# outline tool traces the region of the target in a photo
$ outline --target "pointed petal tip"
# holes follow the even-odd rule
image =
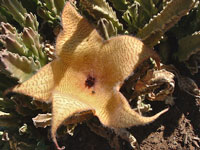
[[[154,121],[158,118],[163,114],[167,112],[169,109],[169,107],[163,110],[151,117],[144,117],[145,119],[144,120],[144,124],[146,124],[150,123]]]
[[[55,145],[57,150],[64,150],[65,148],[65,146],[60,147],[57,141],[56,137],[56,133],[54,132],[52,132],[52,139]]]
[[[166,108],[162,111],[161,110],[161,114],[165,113],[166,112],[170,109],[168,108],[170,107]]]
[[[137,121],[137,125],[145,125],[151,123],[157,119],[162,115],[168,111],[170,109],[168,108],[165,109],[150,117],[145,117],[140,115],[139,117],[138,115]]]

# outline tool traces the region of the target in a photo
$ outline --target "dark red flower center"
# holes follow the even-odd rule
[[[86,80],[85,82],[85,86],[89,88],[93,87],[95,84],[95,80],[97,80],[93,77],[89,75]]]

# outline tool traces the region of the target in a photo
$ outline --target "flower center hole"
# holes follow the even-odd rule
[[[93,77],[89,75],[86,80],[85,82],[85,86],[89,88],[93,87],[95,83],[95,80],[97,80]]]

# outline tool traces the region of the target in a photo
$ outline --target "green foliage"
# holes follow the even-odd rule
[[[28,13],[27,12],[26,9],[24,9],[20,2],[19,2],[16,0],[10,1],[12,0],[1,0],[1,5],[5,8],[6,8],[8,13],[10,13],[13,17],[20,25],[24,26],[25,24],[25,20],[26,20],[24,15]]]
[[[108,1],[112,2],[114,8],[118,10],[119,11],[126,11],[129,3],[127,0],[110,0]]]
[[[145,24],[147,24],[147,23],[150,19],[151,18],[158,13],[158,8],[156,8],[154,3],[150,0],[144,1],[136,0],[138,1],[135,1],[131,4],[129,4],[127,9],[124,13],[122,17],[127,23],[128,25],[128,31],[134,33],[135,33],[142,29]]]
[[[39,130],[34,127],[32,119],[35,116],[39,113],[46,112],[50,111],[50,106],[46,104],[42,104],[34,101],[30,98],[23,96],[18,95],[9,97],[9,99],[3,96],[3,92],[10,87],[14,86],[16,83],[16,81],[20,83],[28,79],[50,60],[52,59],[52,48],[46,47],[45,40],[39,33],[39,23],[36,16],[32,13],[27,11],[23,6],[23,2],[16,0],[0,0],[0,17],[1,21],[0,28],[0,49],[0,95],[0,135],[3,139],[0,143],[0,149],[11,149],[16,150],[39,149],[37,150],[45,149],[49,149],[49,145],[51,144],[47,138],[42,136]],[[62,7],[58,1],[57,6]],[[59,14],[56,15],[60,15],[61,9],[60,7]],[[49,132],[46,130],[42,132]],[[9,21],[10,23],[6,22]]]
[[[46,136],[49,132],[48,127],[51,121],[50,104],[43,104],[32,100],[32,98],[20,95],[12,95],[8,98],[3,96],[3,92],[7,89],[30,78],[34,74],[43,66],[55,58],[54,51],[55,35],[54,34],[60,22],[60,16],[66,0],[0,0],[0,91],[0,138],[3,139],[0,143],[0,149],[26,150],[31,149],[43,150],[51,148],[51,144]],[[138,37],[148,46],[157,48],[163,61],[170,62],[170,60],[185,64],[192,74],[199,73],[200,57],[200,25],[200,6],[197,0],[79,0],[74,2],[74,6],[87,17],[89,21],[95,25],[105,39],[107,39],[118,34],[129,34]],[[46,35],[48,31],[52,37],[47,40]],[[175,39],[171,45],[171,38]],[[42,127],[46,129],[39,129],[35,127]]]
[[[189,10],[194,6],[195,2],[194,0],[174,0],[176,1],[171,1],[167,3],[167,4],[163,9],[162,11],[152,18],[148,24],[144,26],[144,28],[137,33],[137,37],[141,38],[144,42],[146,44],[150,46],[151,47],[155,46],[167,30],[168,30],[178,22],[182,16],[186,15]],[[180,7],[177,7],[178,6]]]
[[[102,22],[104,23],[102,24],[106,23],[108,28],[112,27],[113,32],[110,33],[108,29],[107,31],[109,32],[108,35],[108,36],[112,36],[117,34],[119,32],[120,34],[123,30],[123,26],[119,21],[116,15],[116,14],[115,10],[114,12],[111,6],[109,6],[108,2],[107,2],[104,0],[80,0],[81,6],[82,6],[84,10],[88,12],[90,16],[92,16],[95,20],[100,22],[101,23],[102,23],[101,21],[102,19],[106,21]],[[107,36],[106,38],[108,38]]]
[[[37,11],[38,15],[44,19],[44,21],[45,21],[51,24],[58,24],[60,20],[60,16],[63,8],[66,1],[67,0],[40,0],[42,1],[38,0],[35,0],[37,4]]]
[[[18,33],[15,27],[7,23],[3,23],[2,21],[1,26],[2,27],[1,34],[0,42],[6,47],[8,51],[12,52],[17,53],[22,56],[31,57],[33,57],[35,61],[39,61],[41,65],[42,66],[46,64],[47,62],[47,58],[42,50],[43,49],[43,45],[40,42],[40,36],[37,31],[34,31],[33,28],[29,27],[30,28],[24,27],[23,33]]]
[[[40,67],[40,66],[39,62],[34,62],[33,58],[31,57],[28,59],[27,57],[21,56],[15,53],[12,53],[8,51],[0,51],[0,62],[2,66],[4,73],[7,73],[7,75],[18,79],[19,81],[17,82],[21,83],[23,82],[32,76]]]

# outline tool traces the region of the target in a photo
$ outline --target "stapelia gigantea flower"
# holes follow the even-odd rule
[[[55,143],[58,149],[63,149],[58,146],[56,139],[56,131],[63,122],[68,123],[74,123],[79,122],[82,120],[77,118],[74,121],[72,116],[76,114],[84,115],[90,113],[98,117],[101,123],[105,126],[112,128],[124,128],[136,125],[141,125],[149,123],[153,121],[167,110],[164,110],[151,117],[144,117],[132,110],[126,99],[119,91],[119,89],[123,82],[134,70],[142,62],[150,57],[154,58],[159,65],[159,57],[155,52],[149,49],[138,39],[127,35],[122,35],[110,38],[109,40],[103,40],[93,26],[88,23],[86,19],[79,15],[70,3],[67,3],[62,14],[62,21],[63,29],[57,38],[56,45],[56,50],[57,58],[53,61],[45,66],[40,70],[31,78],[23,83],[13,88],[12,92],[20,93],[31,96],[40,101],[47,102],[52,102],[52,112],[53,114],[51,131],[53,140]]]

